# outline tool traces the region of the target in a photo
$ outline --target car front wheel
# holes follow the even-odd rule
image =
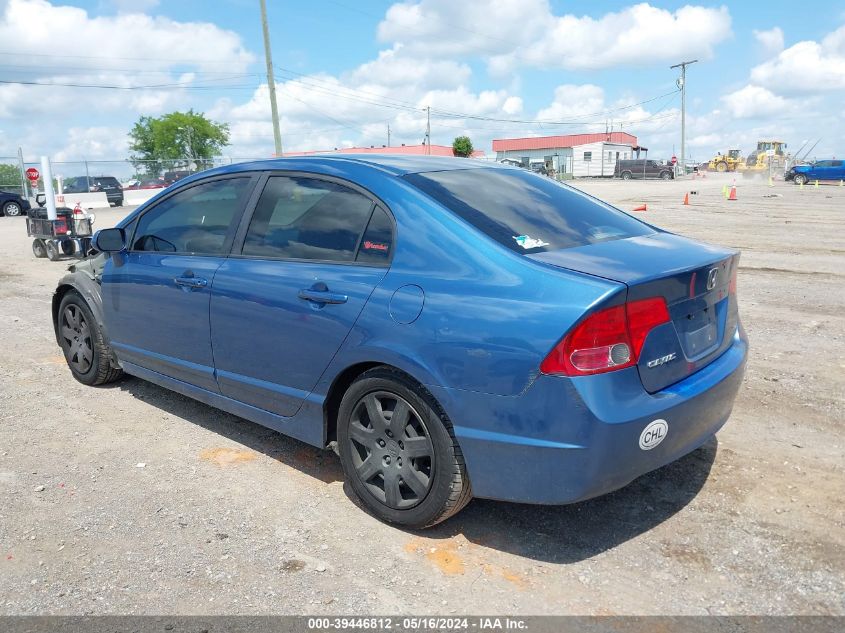
[[[6,203],[3,207],[3,214],[8,217],[17,217],[21,215],[22,211],[21,207],[18,203],[10,201]]]
[[[61,301],[58,314],[57,329],[58,337],[67,363],[75,379],[84,384],[94,386],[113,382],[122,376],[122,369],[112,367],[109,351],[101,331],[85,301],[79,294],[73,291],[68,291]]]
[[[660,179],[664,180],[668,180],[672,178],[671,172],[665,171],[664,171],[660,173]]]
[[[345,393],[339,409],[337,434],[338,448],[344,472],[355,494],[369,512],[381,520],[411,528],[424,528],[443,521],[458,512],[470,501],[472,494],[463,456],[455,438],[450,421],[432,396],[420,385],[399,371],[388,368],[376,368],[362,374]]]
[[[793,179],[796,185],[801,185],[805,184],[808,180],[807,176],[803,174],[796,174]]]

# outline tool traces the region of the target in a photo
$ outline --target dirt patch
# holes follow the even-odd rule
[[[202,460],[207,461],[222,467],[236,465],[254,461],[258,458],[255,452],[247,450],[223,447],[217,447],[215,448],[209,448],[202,451],[199,456]]]

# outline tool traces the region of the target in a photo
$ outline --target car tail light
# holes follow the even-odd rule
[[[635,365],[647,335],[653,328],[671,320],[665,300],[661,297],[653,297],[604,309],[592,314],[579,324],[557,344],[541,363],[540,371],[545,374],[555,374],[572,376],[598,374]]]
[[[729,289],[729,294],[735,296],[737,295],[737,282],[738,266],[735,266],[730,280]]]

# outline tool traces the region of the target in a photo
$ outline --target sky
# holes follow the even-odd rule
[[[820,138],[811,159],[845,155],[845,1],[820,2],[796,12],[797,0],[741,1],[715,3],[530,0],[322,0],[318,2],[267,0],[283,149],[297,151],[373,145],[392,144],[419,144],[425,136],[426,108],[430,106],[432,143],[449,145],[457,135],[468,135],[476,148],[491,154],[491,139],[616,130],[634,134],[654,158],[680,155],[680,97],[672,64],[697,58],[687,71],[687,157],[701,161],[735,146],[747,154],[762,137],[785,140],[793,151]],[[223,153],[236,159],[272,156],[273,140],[258,0],[0,0],[0,158],[15,156],[19,146],[28,160],[47,154],[57,161],[123,159],[129,155],[127,133],[138,118],[191,108],[230,126],[231,144]]]

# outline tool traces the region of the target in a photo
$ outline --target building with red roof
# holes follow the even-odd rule
[[[637,136],[624,132],[609,132],[520,138],[500,139],[493,140],[492,147],[498,161],[518,163],[528,168],[541,164],[546,170],[578,177],[589,176],[613,176],[617,160],[640,158],[640,152],[647,152],[647,148],[639,147]]]

